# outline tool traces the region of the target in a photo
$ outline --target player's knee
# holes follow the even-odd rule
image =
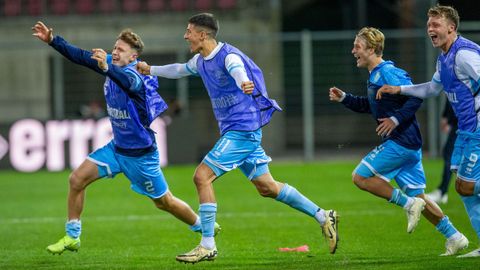
[[[355,174],[352,176],[352,180],[357,187],[363,190],[365,190],[366,189],[365,180],[366,182],[365,178],[357,174]]]
[[[263,197],[266,197],[275,198],[277,195],[275,191],[268,187],[263,186],[261,187],[257,187],[257,190],[259,194]]]
[[[84,182],[83,180],[76,171],[74,171],[70,174],[69,179],[69,184],[71,189],[76,190],[83,190],[85,187],[86,186],[82,183]]]
[[[271,182],[273,183],[268,182],[270,183],[256,183],[255,185],[258,192],[262,197],[275,198],[277,197],[279,192],[277,187],[276,182]]]
[[[202,185],[204,181],[204,178],[200,175],[197,173],[195,173],[193,177],[193,181],[196,186]]]
[[[161,197],[154,200],[155,206],[160,209],[166,211],[170,211],[172,208],[174,201],[174,199],[171,193],[168,192],[168,193]]]
[[[207,177],[204,175],[197,173],[195,173],[193,177],[193,181],[196,186],[201,186],[205,185],[210,184],[211,180]]]

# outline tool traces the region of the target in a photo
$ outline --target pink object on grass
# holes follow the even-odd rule
[[[308,245],[304,245],[302,246],[291,248],[286,247],[284,248],[279,248],[279,251],[284,252],[309,252],[309,248]]]

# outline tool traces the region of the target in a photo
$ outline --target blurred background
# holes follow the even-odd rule
[[[275,115],[272,122],[264,129],[263,147],[275,159],[310,161],[320,159],[360,157],[381,141],[375,133],[375,123],[369,115],[354,114],[337,103],[331,103],[328,98],[328,88],[334,85],[350,93],[365,95],[368,71],[358,69],[350,52],[356,32],[365,25],[380,28],[386,36],[384,59],[393,61],[400,67],[408,71],[416,83],[429,81],[435,70],[435,60],[439,52],[432,47],[425,28],[427,9],[437,3],[455,6],[459,12],[461,19],[459,30],[462,35],[475,41],[480,42],[480,21],[471,1],[391,0],[177,0],[0,0],[0,75],[0,169],[13,169],[21,171],[33,171],[44,169],[56,171],[78,166],[89,152],[108,141],[110,134],[103,95],[103,77],[85,68],[70,63],[53,50],[32,36],[30,28],[36,21],[41,20],[70,42],[84,49],[100,47],[110,51],[117,36],[123,28],[130,28],[141,36],[146,46],[141,59],[155,65],[186,61],[192,57],[183,36],[189,17],[200,12],[213,12],[220,21],[220,31],[217,40],[230,43],[242,50],[262,68],[270,96],[278,101],[284,111]],[[160,79],[159,92],[171,107],[157,124],[158,142],[162,155],[163,164],[198,163],[218,139],[219,133],[208,96],[199,78],[192,77],[178,80]],[[426,157],[439,157],[444,137],[438,127],[445,98],[441,96],[427,100],[417,114],[424,139],[424,151]]]

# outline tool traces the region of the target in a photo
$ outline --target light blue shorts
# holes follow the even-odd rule
[[[477,182],[480,178],[480,164],[479,160],[480,154],[480,134],[458,131],[458,137],[455,143],[454,150],[452,156],[452,160],[460,160],[458,166],[457,177],[463,180],[471,182]]]
[[[208,154],[204,157],[203,162],[211,168],[217,177],[219,177],[227,172],[232,170],[238,167],[248,179],[253,180],[259,176],[269,172],[268,165],[271,159],[265,152],[261,146],[262,132],[260,128],[259,130],[249,132],[245,131],[229,131],[222,136]]]
[[[365,178],[376,176],[388,182],[392,179],[394,179],[400,188],[409,196],[416,196],[423,193],[426,186],[426,180],[422,163],[421,162],[422,156],[421,149],[415,150],[406,148],[398,144],[391,140],[389,140],[378,146],[365,156],[356,168],[353,173],[361,176]]]
[[[121,155],[115,152],[113,142],[111,142],[90,154],[87,159],[97,164],[100,178],[107,177],[112,178],[117,174],[123,172],[131,183],[131,189],[140,194],[145,195],[153,199],[161,197],[167,193],[168,189],[168,185],[160,168],[159,157],[158,151],[156,150],[139,157],[133,157]]]

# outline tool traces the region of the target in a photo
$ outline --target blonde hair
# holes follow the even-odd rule
[[[131,48],[135,49],[138,53],[139,56],[142,52],[144,48],[144,44],[140,37],[130,29],[125,29],[118,35],[117,40],[121,40],[125,42],[130,45]]]
[[[435,17],[439,16],[445,18],[455,25],[455,30],[458,30],[460,18],[458,12],[453,7],[449,6],[436,5],[428,10],[427,16],[430,17]]]
[[[383,33],[379,30],[375,28],[371,27],[364,27],[358,32],[356,36],[365,40],[367,45],[367,48],[370,49],[372,48],[377,56],[382,56],[383,54],[384,44],[385,38]]]

